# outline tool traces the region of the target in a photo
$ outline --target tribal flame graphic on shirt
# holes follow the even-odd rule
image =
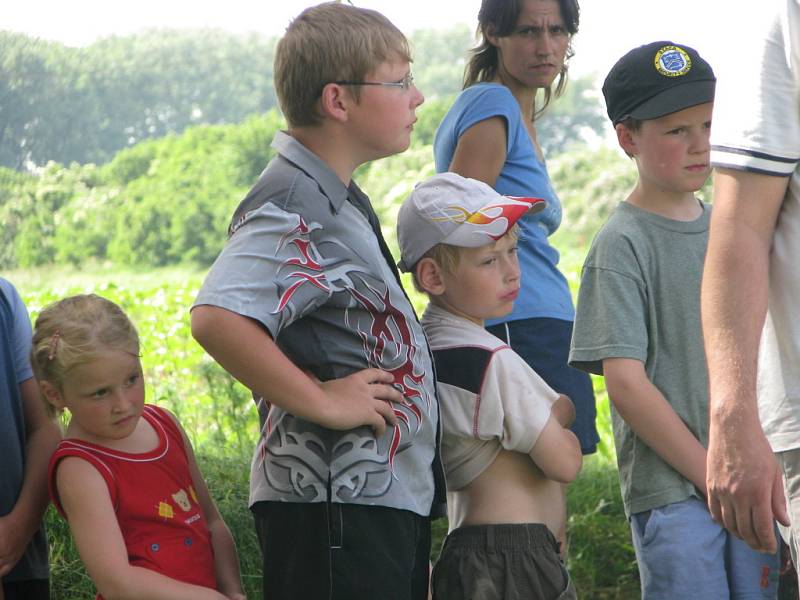
[[[424,377],[432,378],[428,360],[424,336],[399,285],[389,286],[384,279],[395,277],[387,266],[382,279],[375,275],[378,266],[366,263],[359,251],[366,244],[378,245],[373,234],[346,246],[335,236],[325,236],[322,226],[273,207],[270,214],[286,228],[275,248],[277,297],[273,313],[280,318],[282,328],[293,326],[308,313],[333,307],[325,314],[326,324],[346,333],[339,339],[325,340],[333,352],[346,352],[347,362],[385,370],[394,376],[394,386],[405,396],[402,403],[392,404],[398,423],[377,439],[366,426],[347,432],[334,432],[292,417],[266,403],[259,407],[265,421],[258,456],[270,488],[309,501],[326,499],[330,484],[330,495],[343,500],[382,496],[390,490],[393,480],[399,477],[395,463],[399,455],[411,446],[411,441],[429,417],[437,413],[431,384],[423,385]],[[360,340],[359,356],[353,356]]]

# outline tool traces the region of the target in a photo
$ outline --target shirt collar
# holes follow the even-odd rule
[[[335,212],[338,212],[348,196],[348,189],[325,162],[285,131],[278,131],[275,135],[271,146],[282,156],[307,174],[317,182],[323,194],[327,197]]]

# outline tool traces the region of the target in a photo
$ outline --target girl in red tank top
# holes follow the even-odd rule
[[[123,311],[115,304],[94,294],[69,297],[45,308],[38,317],[33,338],[32,365],[44,399],[52,413],[68,409],[71,417],[65,437],[50,460],[49,480],[52,502],[68,522],[82,560],[97,588],[98,596],[204,600],[245,599],[234,541],[214,503],[196,463],[190,443],[174,415],[161,408],[146,404],[137,332]]]

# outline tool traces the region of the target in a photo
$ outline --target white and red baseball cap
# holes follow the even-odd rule
[[[495,241],[505,235],[521,217],[530,212],[537,212],[545,208],[545,200],[540,198],[526,198],[501,195],[486,183],[450,172],[438,174],[418,184],[401,206],[398,214],[397,235],[401,256],[398,266],[402,271],[409,272],[428,250],[440,243],[462,247],[479,247]]]

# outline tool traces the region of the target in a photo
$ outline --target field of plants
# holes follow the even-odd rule
[[[191,338],[189,327],[189,309],[202,281],[203,272],[187,268],[168,268],[138,272],[97,264],[78,270],[62,267],[22,270],[0,273],[18,287],[34,320],[43,306],[66,295],[94,292],[120,304],[136,324],[142,341],[142,358],[147,386],[147,401],[164,406],[177,414],[191,439],[210,488],[237,541],[249,598],[260,598],[260,556],[247,503],[249,459],[258,431],[257,416],[248,391],[228,376]],[[602,381],[598,379],[599,425],[603,439],[599,453],[587,460],[579,480],[570,487],[570,535],[569,568],[582,599],[632,598],[638,596],[638,581],[629,534],[620,502],[607,407]],[[93,587],[72,544],[66,524],[51,510],[47,518],[51,545],[53,600],[70,600],[93,597]],[[444,519],[434,522],[433,561],[436,557],[448,525]],[[577,283],[577,266],[568,270],[573,283]],[[417,295],[413,299],[418,310],[424,306],[424,300]]]

